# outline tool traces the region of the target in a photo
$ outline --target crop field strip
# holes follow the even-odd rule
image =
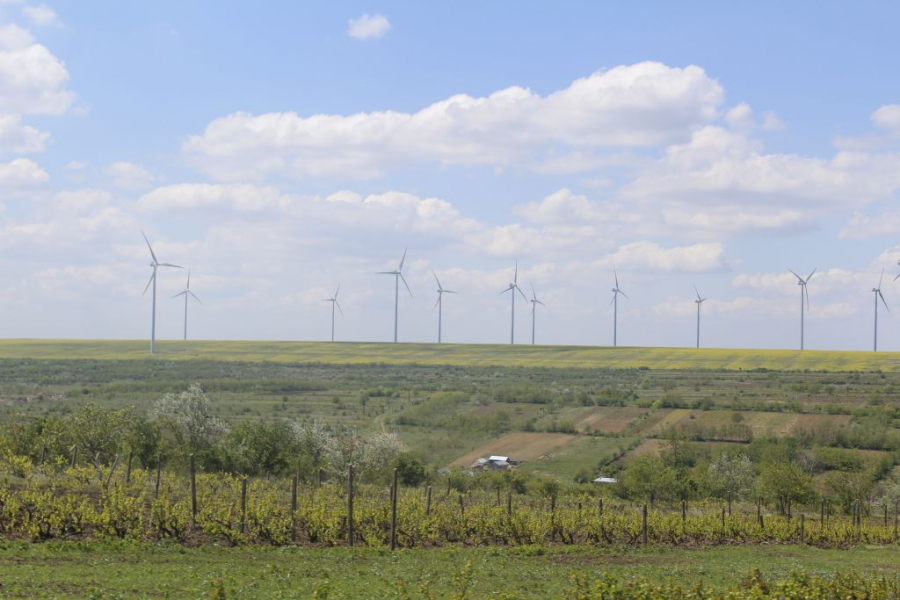
[[[782,371],[900,371],[900,353],[888,352],[822,351],[618,347],[436,344],[414,343],[393,344],[383,343],[328,342],[159,341],[158,361],[209,359],[231,361],[340,364],[411,364],[434,365],[629,369],[645,367],[656,369],[743,370],[764,369]],[[2,340],[0,344],[0,358],[128,360],[148,358],[147,342],[127,341],[36,340]]]

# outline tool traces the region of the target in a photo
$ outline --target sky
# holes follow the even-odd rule
[[[326,340],[332,323],[329,299],[340,284],[336,338],[348,341],[391,341],[393,334],[394,281],[376,272],[395,269],[408,247],[403,273],[412,292],[400,294],[400,341],[437,340],[436,277],[457,295],[443,297],[443,339],[449,343],[504,343],[510,336],[510,283],[518,263],[518,283],[528,298],[537,295],[536,341],[543,344],[611,345],[614,270],[619,280],[618,344],[638,346],[693,346],[696,341],[696,288],[702,296],[701,345],[713,347],[797,348],[800,340],[800,289],[790,269],[810,279],[806,348],[868,350],[873,346],[874,288],[880,286],[888,307],[900,309],[900,106],[900,4],[893,2],[372,2],[52,2],[0,0],[0,338],[150,339],[151,297],[143,292],[151,274],[145,231],[160,261],[185,266],[158,271],[157,339],[182,337],[186,278],[202,303],[190,304],[190,339]],[[900,351],[900,318],[879,306],[879,349]],[[515,326],[517,344],[531,340],[530,305],[519,295]]]

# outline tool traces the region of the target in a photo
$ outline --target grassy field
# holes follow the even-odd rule
[[[164,598],[181,599],[211,598],[219,585],[227,598],[415,598],[438,597],[475,598],[498,597],[502,591],[510,598],[559,598],[571,591],[573,574],[593,576],[609,574],[625,578],[641,576],[660,581],[669,579],[689,585],[700,582],[719,589],[737,584],[756,566],[767,576],[780,579],[799,569],[814,575],[830,576],[839,571],[854,571],[865,574],[895,573],[900,560],[899,548],[856,548],[848,550],[825,550],[793,546],[720,547],[705,549],[672,548],[599,550],[562,548],[481,548],[401,551],[394,553],[373,549],[231,548],[208,546],[195,548],[127,543],[58,543],[36,544],[0,542],[0,598]]]
[[[436,365],[577,368],[728,369],[740,369],[858,371],[900,371],[900,353],[883,352],[815,351],[735,349],[650,348],[626,347],[470,345],[406,343],[396,345],[384,343],[270,342],[231,341],[223,342],[187,341],[159,341],[157,360],[209,359],[235,361],[270,361],[284,363],[367,364],[375,363]],[[145,359],[148,355],[148,343],[142,341],[20,340],[2,340],[0,344],[0,358],[69,359],[79,358],[105,360]]]

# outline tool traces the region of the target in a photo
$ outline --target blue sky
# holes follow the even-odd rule
[[[900,91],[896,27],[900,6],[890,2],[624,3],[306,3],[110,2],[38,4],[5,0],[0,5],[0,265],[0,336],[142,338],[149,328],[149,298],[140,296],[149,273],[140,230],[150,235],[161,259],[192,267],[192,287],[206,304],[191,309],[191,336],[212,339],[324,339],[329,333],[327,298],[340,281],[345,314],[336,327],[341,340],[385,340],[392,334],[392,285],[372,272],[392,267],[409,245],[407,276],[415,296],[401,300],[401,339],[423,341],[435,338],[433,270],[460,295],[445,304],[445,340],[496,343],[508,339],[508,298],[500,295],[518,258],[521,280],[548,304],[537,320],[539,342],[607,345],[611,340],[610,291],[613,267],[630,299],[620,306],[620,344],[679,346],[693,344],[693,284],[711,299],[704,306],[704,345],[791,348],[798,344],[798,287],[787,269],[818,272],[810,284],[807,347],[869,349],[872,341],[872,287],[886,267],[885,298],[900,307],[900,266]],[[185,285],[182,272],[160,274],[159,338],[176,338],[182,329],[181,305],[169,297]],[[900,350],[900,326],[882,314],[880,348]],[[530,322],[523,310],[516,337],[530,338]]]

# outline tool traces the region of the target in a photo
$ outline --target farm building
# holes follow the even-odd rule
[[[616,478],[600,476],[593,480],[594,483],[604,485],[615,484],[619,481]]]
[[[511,460],[509,456],[501,456],[493,455],[486,458],[480,458],[473,466],[474,469],[478,469],[494,471],[505,470],[512,468],[520,464],[520,461]]]

